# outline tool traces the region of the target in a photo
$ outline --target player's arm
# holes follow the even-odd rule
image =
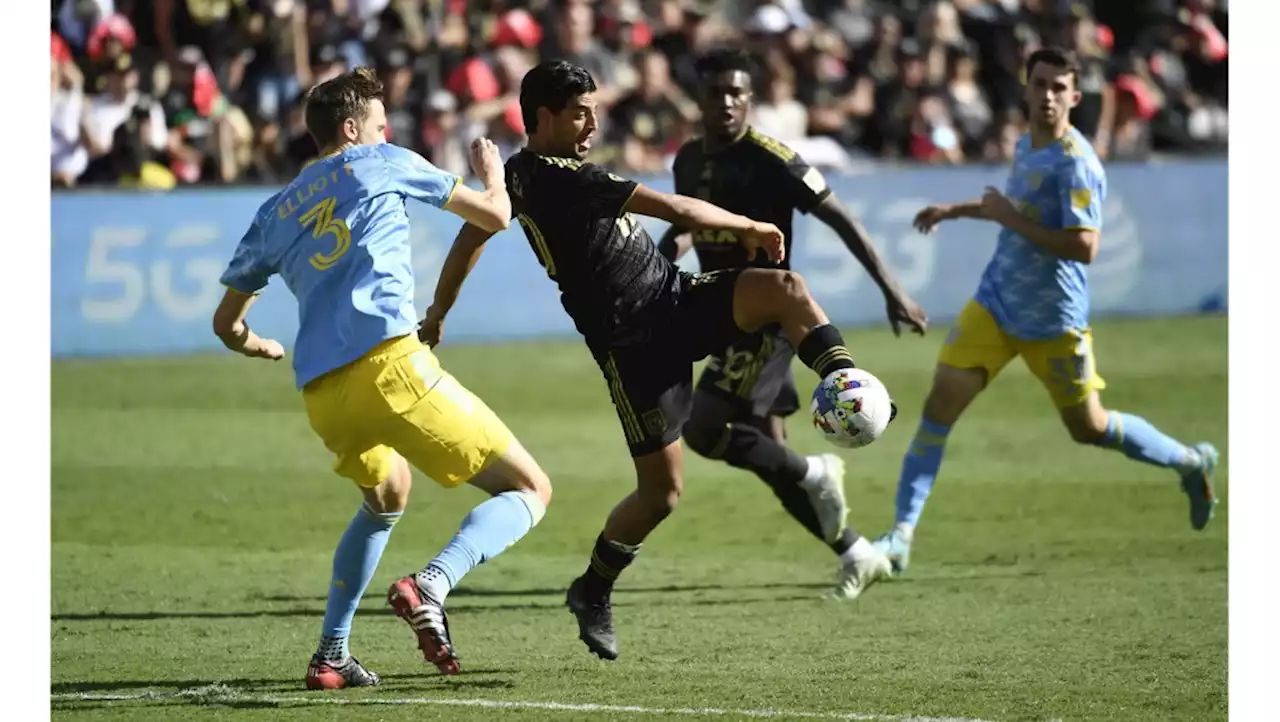
[[[757,248],[763,248],[771,260],[779,263],[785,256],[784,239],[780,230],[771,224],[761,223],[747,217],[733,213],[699,199],[680,195],[662,193],[637,184],[633,193],[624,208],[628,211],[668,221],[674,226],[692,229],[724,229],[737,233],[747,251],[749,259],[754,257]]]
[[[1062,229],[1045,227],[1018,211],[1012,201],[995,189],[988,187],[983,200],[987,215],[1003,226],[1059,257],[1087,264],[1093,261],[1098,252],[1102,222],[1101,209],[1101,180],[1084,159],[1080,158],[1061,165],[1057,171],[1062,223]]]
[[[855,256],[882,291],[886,299],[891,324],[895,333],[900,333],[900,324],[906,323],[919,334],[923,334],[927,327],[927,317],[923,310],[905,291],[889,270],[864,227],[837,199],[833,194],[829,194],[811,211],[815,217],[836,232],[849,250]]]
[[[284,349],[279,342],[258,336],[247,324],[245,320],[248,310],[256,298],[255,294],[247,294],[228,287],[213,316],[213,329],[215,334],[228,349],[248,357],[278,360],[284,357]]]
[[[469,223],[492,232],[508,228],[511,215],[511,202],[506,189],[502,166],[495,145],[481,137],[472,146],[472,165],[485,188],[480,192],[463,184],[460,177],[437,168],[416,152],[388,144],[380,147],[391,166],[393,182],[403,195],[458,215]]]
[[[861,263],[878,286],[887,294],[897,290],[899,285],[888,269],[865,228],[838,200],[834,195],[827,195],[812,211],[812,215],[832,229],[855,257]]]
[[[672,224],[664,233],[658,243],[658,250],[665,257],[673,262],[678,262],[692,247],[692,238],[687,231]]]
[[[505,186],[505,182],[499,174],[496,181],[487,178],[484,191],[477,191],[459,182],[443,208],[463,218],[468,224],[492,234],[509,227],[511,212],[511,202]]]
[[[693,246],[692,233],[687,229],[673,224],[664,232],[657,245],[659,253],[674,263],[678,262]],[[689,165],[692,161],[691,154],[692,150],[701,146],[697,141],[689,141],[677,153],[672,167],[676,193],[682,193],[682,184],[687,184]]]
[[[256,219],[237,247],[230,263],[220,279],[226,289],[224,296],[215,310],[212,319],[213,332],[228,349],[246,356],[276,360],[284,356],[283,346],[274,340],[261,338],[251,330],[246,322],[247,313],[255,300],[259,291],[267,285],[271,272],[262,259],[264,239],[260,225]]]
[[[460,229],[443,264],[435,290],[432,303],[428,309],[419,330],[419,339],[431,346],[436,346],[441,340],[444,319],[455,304],[463,284],[478,261],[488,240],[495,232],[467,223]]]

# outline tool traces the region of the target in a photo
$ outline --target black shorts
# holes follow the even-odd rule
[[[697,384],[697,390],[727,401],[738,409],[740,415],[762,417],[776,416],[785,417],[793,414],[801,408],[791,365],[795,352],[777,325],[738,337],[727,347],[710,355],[706,366]]]
[[[693,364],[710,354],[722,350],[742,333],[733,320],[733,298],[736,281],[741,268],[702,274],[681,273],[677,283],[645,316],[646,333],[634,341],[592,351],[604,374],[632,456],[637,457],[659,451],[680,438],[683,426],[689,417],[693,393]]]

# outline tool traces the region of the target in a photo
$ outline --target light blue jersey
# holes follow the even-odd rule
[[[1017,339],[1045,341],[1088,326],[1089,294],[1086,264],[1061,258],[1005,228],[1000,232],[997,248],[982,277],[975,300],[990,312],[1004,331]],[[1106,186],[1105,171],[1087,139],[1073,127],[1063,138],[1041,149],[1031,148],[1029,134],[1019,141],[1005,193],[1025,216],[1050,229],[1101,228]]]
[[[384,340],[413,333],[417,327],[406,198],[413,198],[438,208],[445,207],[460,179],[430,164],[418,154],[391,144],[357,146],[309,165],[289,185],[261,206],[221,279],[223,284],[242,293],[258,293],[277,272],[298,301],[300,324],[292,356],[298,389],[322,374],[355,361]]]

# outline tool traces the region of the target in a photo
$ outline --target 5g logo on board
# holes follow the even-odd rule
[[[91,233],[83,279],[86,286],[81,302],[82,317],[87,321],[99,323],[117,323],[132,320],[150,300],[161,313],[172,320],[187,321],[205,316],[215,307],[221,294],[220,277],[226,261],[214,252],[190,257],[182,249],[198,249],[216,245],[220,238],[219,227],[206,224],[177,227],[158,240],[164,247],[164,252],[141,254],[153,259],[149,261],[127,260],[130,251],[155,242],[146,227],[97,228]]]

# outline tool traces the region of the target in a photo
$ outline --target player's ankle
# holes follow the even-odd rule
[[[898,522],[892,531],[899,536],[905,541],[909,543],[912,541],[914,529],[914,526],[906,522]]]
[[[808,487],[818,483],[823,480],[827,473],[827,467],[825,459],[821,455],[806,456],[807,466],[807,470],[801,482],[802,486]]]
[[[842,566],[846,567],[874,557],[879,553],[871,543],[864,537],[859,536],[851,546],[839,555],[840,561]]]

